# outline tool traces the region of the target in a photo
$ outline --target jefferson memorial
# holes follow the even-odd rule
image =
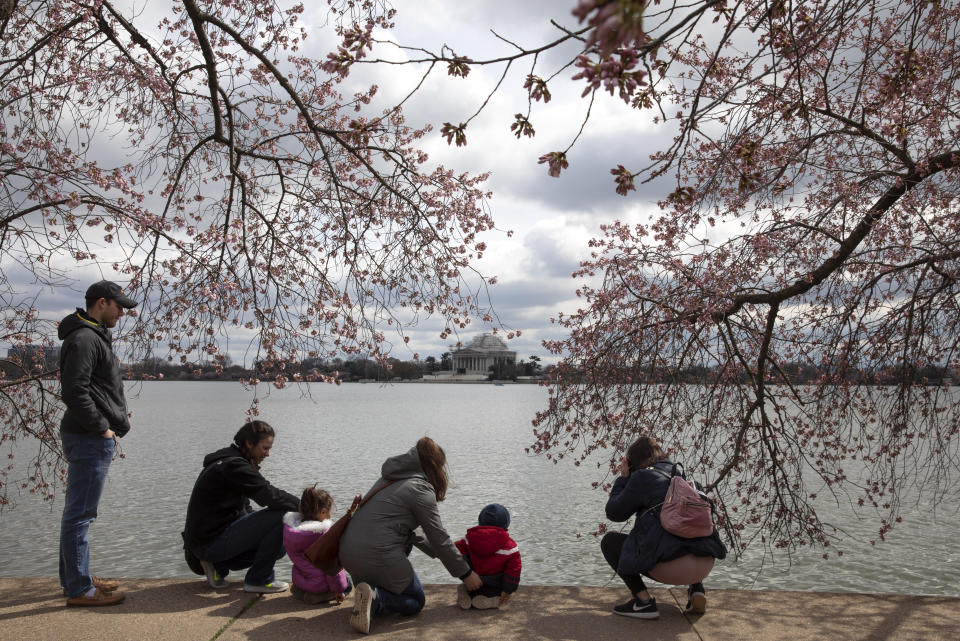
[[[478,374],[487,375],[490,367],[498,363],[516,363],[516,351],[509,350],[505,342],[499,337],[493,334],[486,333],[476,337],[465,347],[455,350],[451,349],[452,367],[455,375],[474,375]]]

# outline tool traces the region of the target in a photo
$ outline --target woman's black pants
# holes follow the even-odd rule
[[[601,550],[605,559],[610,566],[616,571],[618,567],[622,549],[627,539],[628,535],[620,532],[607,532],[601,540]],[[633,595],[646,590],[642,575],[638,574],[628,575],[623,575],[617,572]]]

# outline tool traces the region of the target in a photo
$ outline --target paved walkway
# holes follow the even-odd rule
[[[661,617],[655,621],[632,620],[610,614],[610,608],[627,596],[622,588],[523,586],[505,610],[463,611],[456,606],[456,588],[452,585],[428,585],[426,609],[416,618],[376,618],[369,639],[449,641],[496,639],[622,641],[630,639],[682,641],[771,640],[810,641],[960,641],[960,598],[723,590],[709,591],[707,613],[696,617],[684,616],[685,590],[652,590],[658,601]],[[199,579],[123,580],[123,588],[128,595],[124,604],[103,608],[66,608],[56,579],[0,579],[0,641],[138,641],[161,640],[192,641],[332,641],[361,639],[349,626],[351,597],[341,606],[308,606],[285,594],[262,596],[244,593],[237,582],[224,591],[214,591]]]

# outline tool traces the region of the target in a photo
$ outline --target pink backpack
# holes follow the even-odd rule
[[[677,465],[675,464],[670,475],[653,467],[653,470],[670,479],[670,484],[663,502],[660,507],[660,525],[668,532],[682,538],[696,538],[710,536],[714,530],[712,514],[712,505],[709,499],[697,489],[693,482],[685,479],[677,471]]]

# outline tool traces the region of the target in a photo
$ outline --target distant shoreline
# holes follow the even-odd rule
[[[514,380],[476,380],[433,378],[422,378],[416,379],[382,380],[372,379],[349,381],[340,379],[340,384],[374,384],[378,385],[393,384],[468,384],[491,385],[535,385],[546,379]],[[128,378],[122,379],[126,382],[180,382],[203,383],[221,382],[228,383],[239,383],[241,379],[212,378],[208,379],[196,378]],[[286,385],[302,384],[308,381],[296,381],[290,380]],[[259,383],[272,383],[272,379],[259,379]],[[309,381],[310,383],[320,383],[323,381]]]

